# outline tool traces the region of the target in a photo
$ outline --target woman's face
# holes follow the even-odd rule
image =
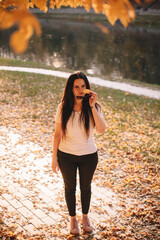
[[[77,78],[74,82],[73,87],[73,93],[76,101],[79,100],[77,101],[82,101],[83,98],[85,94],[83,92],[84,89],[86,89],[86,85],[84,80],[80,78],[78,80]]]

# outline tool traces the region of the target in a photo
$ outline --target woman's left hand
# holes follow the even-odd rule
[[[91,97],[89,99],[89,103],[90,107],[94,107],[98,97],[96,93],[92,91],[90,93]]]

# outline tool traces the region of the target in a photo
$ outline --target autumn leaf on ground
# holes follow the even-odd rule
[[[93,208],[91,205],[91,214],[94,218],[96,225],[95,239],[111,239],[113,236],[118,239],[157,239],[159,232],[159,197],[160,191],[159,187],[160,179],[159,174],[160,170],[159,161],[159,130],[158,126],[160,109],[158,100],[151,99],[147,99],[129,94],[128,96],[119,92],[110,90],[106,88],[104,94],[104,88],[93,86],[93,91],[97,91],[99,97],[99,101],[104,107],[104,115],[107,125],[106,132],[102,135],[96,134],[96,143],[98,147],[99,161],[93,180],[94,187],[98,189],[97,192],[93,192]],[[20,190],[25,194],[25,198],[30,201],[29,205],[34,211],[34,215],[42,210],[44,216],[56,213],[62,220],[57,221],[52,225],[42,225],[38,230],[37,235],[27,236],[21,239],[29,239],[29,237],[44,239],[55,238],[54,234],[58,234],[58,237],[62,240],[68,239],[68,219],[67,210],[64,201],[63,184],[60,176],[54,176],[50,167],[53,137],[51,133],[54,132],[54,117],[57,105],[60,100],[60,94],[56,92],[62,90],[57,87],[57,83],[63,85],[64,79],[53,77],[41,80],[37,74],[28,74],[4,72],[0,72],[1,93],[2,99],[6,97],[8,102],[0,102],[1,117],[0,120],[0,143],[4,150],[1,154],[5,153],[0,162],[1,172],[6,173],[0,188],[1,199],[5,196],[16,199],[16,204],[25,203],[23,195],[16,191]],[[5,200],[1,206],[2,210],[0,213],[3,220],[11,221],[10,225],[15,224],[27,225],[34,220],[28,217],[23,219],[21,215],[15,216],[13,209],[7,206]],[[42,87],[41,91],[31,97],[26,94],[26,90],[30,88],[34,89],[35,85],[32,82],[36,80]],[[35,104],[39,117],[32,121],[33,115],[35,112]],[[22,89],[16,95],[11,93],[15,89]],[[60,229],[67,230],[65,234],[61,233]],[[16,185],[16,188],[11,188],[11,184]],[[79,203],[80,194],[78,193],[77,198]],[[13,228],[16,233],[19,228]],[[51,92],[55,94],[53,99]],[[82,210],[79,205],[79,213]],[[127,99],[124,104],[123,98]],[[49,84],[52,79],[52,85]]]

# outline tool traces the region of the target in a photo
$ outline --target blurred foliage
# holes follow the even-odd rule
[[[3,0],[5,1],[0,0],[0,27],[3,29],[9,28],[15,24],[18,24],[19,29],[13,33],[10,39],[10,45],[16,53],[22,53],[27,49],[29,40],[33,34],[34,30],[39,36],[41,33],[41,29],[40,25],[37,20],[32,14],[27,11],[27,9],[36,7],[45,12],[47,12],[48,8],[47,6],[52,9],[57,8],[64,6],[69,6],[73,8],[83,6],[88,12],[92,6],[96,13],[99,13],[100,11],[106,15],[109,21],[113,26],[118,19],[119,19],[126,28],[131,20],[135,18],[135,14],[133,6],[129,0],[116,0],[118,1],[110,0],[107,1],[103,0],[82,0],[74,1],[70,0],[66,1],[56,0],[50,0],[49,2],[46,0],[20,0],[22,1],[16,0]],[[134,1],[140,4],[141,0],[136,0]],[[149,2],[152,0],[145,0],[145,2]],[[101,26],[102,31],[103,30]]]

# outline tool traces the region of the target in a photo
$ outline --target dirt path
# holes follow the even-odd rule
[[[133,86],[133,85],[125,83],[110,81],[106,80],[96,77],[88,77],[90,82],[90,83],[110,88],[117,89],[139,95],[145,96],[151,98],[160,99],[160,91],[151,89],[144,87]],[[42,69],[38,68],[34,68],[18,67],[0,66],[0,70],[11,71],[25,72],[41,74],[48,75],[56,76],[58,77],[65,78],[67,79],[70,74],[70,73],[58,71]]]

